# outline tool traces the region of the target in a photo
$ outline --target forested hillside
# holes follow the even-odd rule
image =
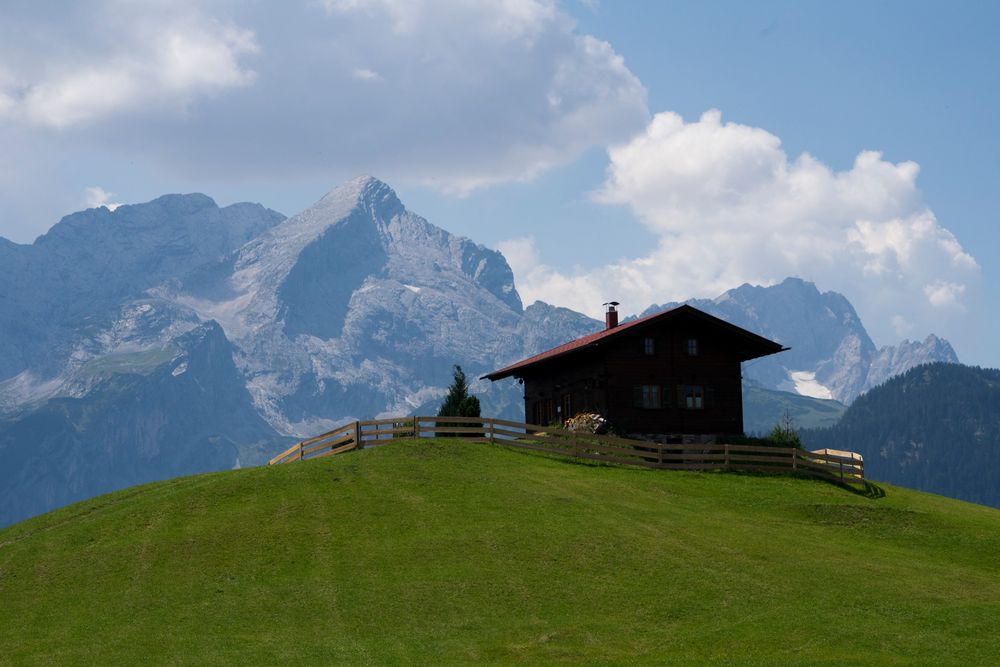
[[[803,431],[802,437],[810,448],[827,447],[857,451],[865,457],[867,474],[870,478],[1000,508],[1000,370],[941,363],[921,365],[890,380],[857,399],[834,427]]]

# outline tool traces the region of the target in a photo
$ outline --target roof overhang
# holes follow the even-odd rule
[[[591,334],[569,342],[484,375],[479,378],[495,381],[511,377],[523,377],[527,369],[534,369],[553,360],[592,349],[616,339],[626,332],[635,332],[665,321],[687,315],[718,327],[737,337],[744,344],[738,347],[740,361],[746,361],[789,350],[790,348],[685,304],[675,308],[622,324],[616,327]]]

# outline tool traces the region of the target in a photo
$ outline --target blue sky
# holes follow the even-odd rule
[[[878,344],[935,333],[950,338],[964,362],[999,366],[1000,236],[997,223],[1000,142],[992,118],[1000,93],[995,3],[867,2],[537,2],[530,0],[470,4],[449,0],[312,0],[284,3],[179,0],[143,3],[102,0],[89,3],[8,3],[0,11],[0,202],[0,236],[27,243],[66,213],[94,204],[144,201],[166,192],[203,191],[223,204],[250,199],[292,215],[347,177],[370,172],[392,184],[408,206],[442,227],[505,250],[524,296],[595,312],[603,301],[617,297],[629,312],[686,296],[713,296],[744,281],[769,283],[794,274],[849,296]]]

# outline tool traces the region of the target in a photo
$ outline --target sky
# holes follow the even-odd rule
[[[505,252],[525,303],[539,299],[599,316],[603,301],[619,300],[625,313],[639,313],[653,303],[716,295],[745,282],[767,285],[795,275],[848,296],[878,345],[937,334],[951,340],[963,362],[1000,367],[1000,187],[1000,136],[993,127],[1000,94],[1000,47],[993,35],[1000,9],[994,2],[680,2],[396,0],[101,0],[42,3],[8,0],[0,8],[0,236],[27,244],[68,213],[93,206],[143,202],[169,192],[204,192],[221,204],[254,200],[291,216],[354,175],[373,174],[393,186],[407,207],[446,229]]]

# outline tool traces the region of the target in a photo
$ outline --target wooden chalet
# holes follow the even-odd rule
[[[626,433],[674,435],[689,434],[743,434],[741,362],[784,351],[782,345],[686,305],[618,325],[617,303],[608,304],[605,329],[559,346],[483,376],[493,381],[516,376],[524,385],[525,421],[543,426],[563,421],[580,412],[598,413]]]

